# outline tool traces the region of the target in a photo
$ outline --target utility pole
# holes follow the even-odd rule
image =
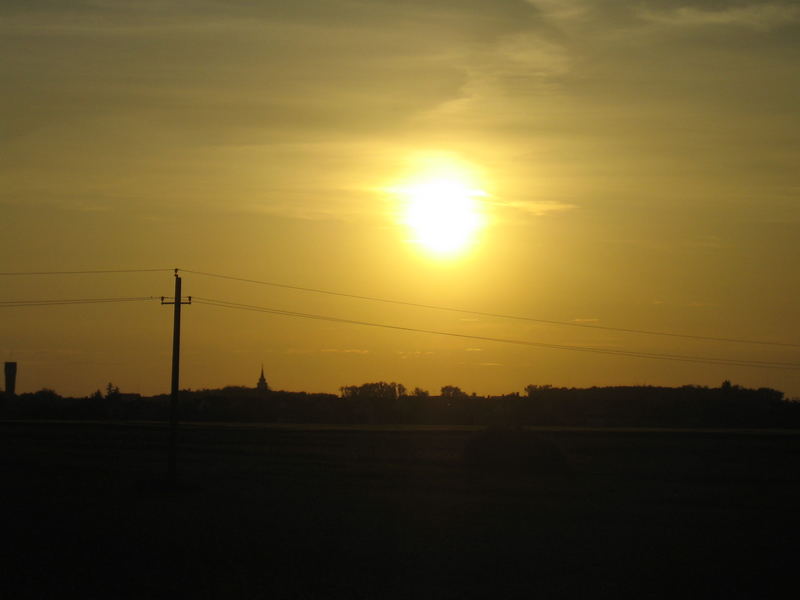
[[[169,416],[168,468],[168,483],[173,486],[177,483],[177,469],[176,465],[178,414],[179,377],[180,355],[180,317],[182,304],[191,304],[191,296],[188,297],[187,301],[183,301],[181,294],[181,278],[176,267],[175,272],[175,289],[173,301],[167,301],[162,295],[161,300],[162,305],[174,304],[173,341],[172,365],[171,394]]]

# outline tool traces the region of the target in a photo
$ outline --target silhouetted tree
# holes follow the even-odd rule
[[[106,400],[111,400],[115,398],[119,395],[120,391],[119,387],[113,385],[113,383],[109,382],[106,387],[106,394],[105,396]]]
[[[800,402],[784,398],[783,392],[769,388],[751,389],[725,382],[720,387],[684,386],[677,388],[641,386],[595,387],[583,389],[531,384],[525,387],[525,394],[512,393],[499,396],[468,395],[455,385],[441,387],[441,395],[433,396],[417,386],[410,395],[404,385],[393,382],[375,382],[341,388],[341,395],[272,391],[264,395],[250,388],[234,386],[213,390],[183,390],[181,397],[181,412],[187,420],[318,423],[395,423],[455,425],[462,424],[512,426],[535,425],[665,427],[800,427]],[[108,418],[162,420],[170,396],[141,397],[137,394],[123,394],[110,382],[103,393],[99,390],[87,397],[63,398],[52,390],[45,389],[6,399],[0,406],[0,414],[6,418],[85,419]]]
[[[464,392],[457,386],[446,385],[441,388],[441,398],[449,400],[461,400],[469,396]]]
[[[402,392],[406,391],[405,387],[395,382],[375,382],[373,383],[366,383],[359,386],[345,386],[340,388],[343,399],[351,401],[355,406],[357,413],[361,414],[368,423],[396,421],[398,416],[398,408],[397,404]]]

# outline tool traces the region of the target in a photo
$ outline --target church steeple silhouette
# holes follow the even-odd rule
[[[263,363],[262,363],[260,376],[257,383],[256,389],[259,391],[268,391],[269,388],[264,375]]]

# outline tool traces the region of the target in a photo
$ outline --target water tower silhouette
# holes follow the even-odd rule
[[[17,367],[17,362],[5,362],[4,366],[5,380],[5,393],[9,396],[14,396],[15,394]]]

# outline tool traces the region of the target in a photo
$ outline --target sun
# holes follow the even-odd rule
[[[462,253],[474,243],[477,233],[484,224],[480,199],[487,195],[483,190],[474,189],[464,180],[451,176],[439,177],[433,175],[394,189],[403,202],[401,222],[409,228],[412,234],[412,241],[431,253],[440,256],[451,256]]]

